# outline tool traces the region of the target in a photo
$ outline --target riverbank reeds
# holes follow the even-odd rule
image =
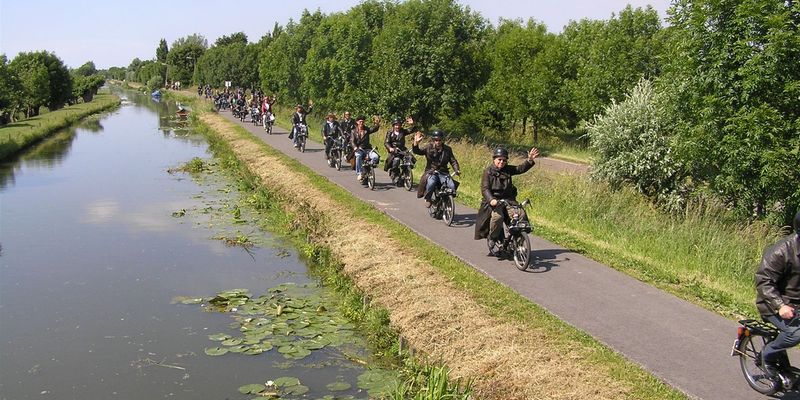
[[[87,116],[118,106],[121,101],[118,97],[109,93],[98,93],[91,102],[72,105],[58,110],[6,125],[0,128],[0,161],[5,159],[50,135],[58,130],[69,126]]]
[[[430,243],[294,160],[270,148],[243,129],[212,114],[200,115],[200,120],[225,140],[237,156],[280,203],[289,220],[287,229],[304,231],[308,242],[314,244],[308,254],[316,257],[327,252],[337,261],[342,274],[372,303],[383,309],[390,324],[418,354],[435,357],[451,369],[450,377],[474,378],[475,398],[496,399],[535,398],[625,398],[648,399],[683,398],[681,394],[583,333],[572,328],[504,286],[492,281],[440,248]]]

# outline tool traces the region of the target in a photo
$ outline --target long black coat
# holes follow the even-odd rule
[[[755,276],[757,294],[756,299],[756,305],[760,314],[765,317],[776,314],[782,305],[800,305],[800,239],[796,233],[787,236],[769,248],[764,251],[761,262]]]
[[[492,199],[516,200],[517,191],[512,182],[512,176],[524,173],[534,166],[535,162],[528,160],[518,166],[507,165],[500,169],[495,166],[493,162],[484,171],[481,182],[481,191],[483,198],[476,218],[474,239],[477,240],[488,238],[492,207],[489,204]]]

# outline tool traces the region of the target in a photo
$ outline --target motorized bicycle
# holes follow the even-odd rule
[[[772,395],[780,391],[798,389],[797,384],[800,377],[800,369],[793,367],[785,353],[778,360],[779,373],[777,377],[773,377],[768,374],[763,365],[762,352],[765,346],[776,338],[780,332],[774,325],[762,321],[746,319],[738,322],[742,325],[737,328],[736,337],[731,352],[731,356],[738,356],[742,372],[749,386],[756,391],[765,395]],[[800,315],[796,310],[795,316],[789,323],[790,327],[800,322]]]
[[[301,152],[305,152],[306,143],[308,135],[308,128],[306,124],[302,123],[295,124],[296,145],[297,143],[296,148]]]
[[[391,181],[399,186],[402,184],[406,190],[411,191],[413,188],[413,175],[412,170],[416,164],[416,160],[411,152],[397,149],[394,155],[395,159],[401,160],[396,168],[390,167],[388,171]]]
[[[455,204],[456,190],[450,188],[449,182],[452,182],[452,176],[456,174],[454,173],[447,175],[443,175],[444,179],[440,183],[438,187],[433,189],[433,193],[431,195],[431,204],[428,208],[428,212],[431,217],[435,219],[442,219],[448,226],[452,225],[455,214]]]
[[[532,227],[525,214],[524,209],[531,204],[528,198],[520,204],[515,202],[503,199],[498,201],[497,207],[504,207],[507,217],[504,221],[503,237],[499,240],[493,240],[487,237],[487,244],[489,249],[490,255],[498,257],[511,253],[517,268],[522,271],[526,270],[530,264],[531,258],[531,247],[529,235],[532,231]],[[495,209],[501,212],[503,211],[497,208]]]
[[[335,167],[337,171],[341,169],[343,162],[346,158],[346,154],[349,147],[348,142],[345,141],[345,137],[343,135],[339,135],[338,137],[330,139],[333,141],[329,154],[328,163],[330,167]]]
[[[266,111],[263,116],[263,120],[262,123],[265,131],[270,135],[272,134],[273,126],[275,118],[273,114],[269,111]]]
[[[250,113],[251,121],[253,125],[259,125],[261,122],[261,115],[260,111],[258,107],[251,107]]]
[[[365,152],[365,155],[362,161],[361,172],[361,183],[367,185],[370,190],[374,190],[375,186],[375,170],[378,166],[380,161],[379,158],[379,154],[373,149],[368,150],[370,151],[361,150]],[[374,161],[372,161],[374,157]]]

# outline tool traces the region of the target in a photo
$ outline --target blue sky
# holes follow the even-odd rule
[[[289,2],[262,0],[233,2],[218,0],[144,0],[123,2],[111,0],[40,0],[0,0],[0,51],[10,59],[20,52],[46,50],[54,52],[70,67],[77,67],[90,60],[99,68],[128,65],[133,58],[152,59],[160,39],[165,38],[170,45],[178,38],[194,33],[202,34],[211,44],[218,37],[241,31],[246,33],[251,42],[256,41],[273,27],[275,21],[284,26],[290,19],[298,20],[303,9],[320,10],[325,14],[348,10],[361,0],[296,0]],[[501,18],[526,20],[531,18],[545,23],[551,32],[559,32],[570,20],[591,19],[606,19],[629,4],[635,7],[653,6],[664,20],[670,0],[459,0],[460,4],[470,7],[494,24]]]

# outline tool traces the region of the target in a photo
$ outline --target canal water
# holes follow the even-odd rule
[[[256,228],[255,216],[228,212],[234,210],[239,194],[220,172],[193,174],[174,170],[197,156],[212,165],[215,164],[203,136],[196,135],[176,117],[176,104],[164,100],[157,102],[136,92],[119,92],[124,104],[117,110],[59,133],[16,159],[0,165],[0,399],[242,399],[256,397],[236,390],[248,384],[274,383],[264,387],[288,398],[369,398],[364,387],[374,376],[365,378],[364,363],[351,360],[369,360],[368,352],[357,335],[335,314],[325,316],[333,325],[345,329],[347,340],[330,339],[311,347],[310,355],[291,346],[291,338],[261,337],[244,344],[261,343],[257,356],[242,353],[244,345],[239,345],[238,350],[219,355],[221,347],[234,350],[241,341],[218,342],[226,338],[235,338],[245,323],[254,323],[253,317],[278,327],[273,333],[287,328],[286,317],[300,320],[298,300],[274,299],[283,291],[267,289],[291,282],[317,298],[331,299],[324,289],[318,289],[295,250]],[[298,308],[294,313],[281,315],[289,306],[274,307],[279,310],[263,318],[252,309],[250,316],[238,315],[230,303],[227,312],[210,312],[208,299],[220,291],[247,289],[253,298],[271,293],[273,299],[262,304],[282,301]],[[221,238],[247,236],[258,245],[244,246],[231,245]],[[320,338],[305,324],[288,335]],[[334,303],[317,309],[335,311]],[[207,298],[199,305],[187,298]]]

